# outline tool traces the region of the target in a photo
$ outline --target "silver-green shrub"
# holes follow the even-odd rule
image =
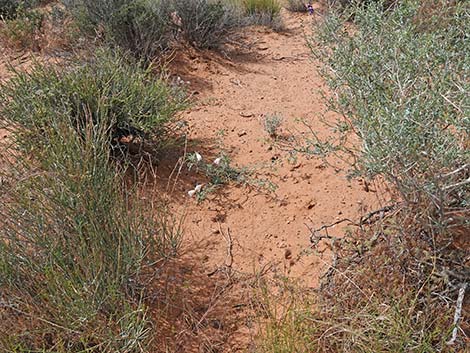
[[[419,1],[406,1],[384,12],[382,2],[353,7],[354,24],[348,23],[342,15],[332,14],[326,19],[317,37],[314,51],[326,64],[325,73],[334,98],[330,101],[332,109],[342,114],[347,124],[360,138],[360,149],[353,152],[356,157],[355,172],[371,177],[380,175],[393,185],[408,205],[414,207],[427,223],[442,226],[467,222],[470,208],[470,151],[469,147],[470,121],[470,55],[470,6],[468,2],[450,4],[423,17],[423,4]]]

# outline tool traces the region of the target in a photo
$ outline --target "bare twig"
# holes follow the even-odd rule
[[[332,237],[327,233],[325,236],[321,235],[317,235],[320,231],[325,230],[341,223],[348,222],[349,222],[349,226],[350,225],[360,226],[358,224],[351,220],[347,218],[346,218],[339,220],[331,224],[324,225],[317,229],[311,229],[311,228],[307,226],[311,232],[310,241],[312,244],[316,245],[320,242],[319,241],[326,238],[327,239],[331,239]]]
[[[322,235],[320,237],[317,233],[337,225],[345,222],[349,222],[348,225],[353,225],[361,228],[367,222],[373,217],[378,214],[381,214],[382,219],[384,214],[391,211],[395,209],[399,204],[393,204],[381,208],[371,212],[364,216],[361,216],[359,222],[355,222],[348,218],[344,218],[335,222],[330,224],[324,225],[317,229],[312,229],[307,226],[311,233],[310,240],[311,244],[317,245],[320,240],[325,239],[331,239],[332,237],[328,235],[328,232],[326,232],[326,236]]]
[[[444,188],[445,191],[458,187],[463,186],[467,184],[470,184],[470,177],[467,179],[457,183],[450,185],[449,185],[445,187]]]
[[[449,345],[453,345],[457,339],[457,335],[459,327],[458,324],[460,320],[461,316],[462,308],[463,303],[466,289],[468,284],[464,283],[460,287],[455,309],[453,326],[454,326],[452,333],[451,339],[445,344]]]
[[[468,168],[470,168],[470,164],[465,164],[461,166],[460,167],[453,171],[448,173],[441,176],[439,177],[442,178],[446,178],[450,176],[454,175]]]
[[[232,273],[233,257],[233,240],[229,228],[227,228],[227,235],[223,232],[220,223],[219,224],[219,231],[222,235],[226,241],[227,245],[227,252],[226,259],[224,265],[218,267],[214,270],[206,275],[210,277],[214,275],[218,272],[224,270],[230,277],[231,271]]]

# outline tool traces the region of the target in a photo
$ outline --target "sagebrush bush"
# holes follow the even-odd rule
[[[120,137],[129,136],[152,139],[163,144],[166,140],[176,113],[185,106],[184,94],[179,87],[169,85],[162,79],[156,78],[150,69],[146,70],[132,60],[106,50],[99,50],[96,55],[85,62],[76,62],[70,67],[56,67],[37,64],[28,72],[18,72],[16,76],[6,83],[0,86],[0,111],[8,126],[24,126],[26,135],[16,142],[28,150],[40,148],[49,143],[42,133],[54,119],[67,119],[70,126],[85,135],[84,127],[90,119],[97,126],[109,126],[107,131],[110,146],[118,145]]]
[[[470,64],[469,59],[470,43],[468,37],[470,18],[470,5],[466,2],[453,4],[450,11],[437,11],[425,19],[425,27],[419,13],[424,3],[413,1],[398,5],[391,10],[383,11],[381,3],[354,7],[354,22],[357,30],[350,32],[344,25],[345,18],[338,15],[329,16],[318,35],[319,46],[315,52],[321,56],[328,66],[327,79],[337,99],[331,100],[331,107],[347,118],[347,126],[351,126],[362,142],[361,150],[353,152],[357,155],[356,172],[371,177],[381,174],[394,186],[404,201],[422,215],[422,221],[431,226],[445,227],[468,219],[470,195],[470,152],[468,145],[470,130],[468,90],[469,86]]]
[[[261,13],[266,14],[272,17],[276,16],[280,11],[281,7],[279,3],[275,0],[244,0],[243,3],[248,14],[252,15]]]
[[[13,17],[16,12],[16,10],[18,6],[18,1],[14,0],[0,0],[0,17],[3,18],[8,18],[6,19]]]
[[[105,0],[101,1],[87,0],[63,0],[65,7],[69,10],[84,33],[93,35],[98,32],[102,35],[107,43],[129,52],[139,59],[149,62],[155,59],[169,48],[169,42],[172,37],[171,5],[168,0]]]
[[[397,4],[401,0],[328,0],[329,5],[337,10],[341,10],[350,11],[357,7],[366,7],[370,5],[375,5],[380,4],[382,10],[386,9],[393,5]],[[351,12],[354,13],[354,11]]]
[[[275,30],[279,31],[283,29],[283,24],[280,15],[281,6],[277,0],[243,0],[242,3],[244,8],[250,24],[255,24],[270,27]]]
[[[174,0],[174,5],[178,18],[180,22],[179,26],[185,39],[197,47],[202,48],[216,48],[231,38],[234,30],[242,25],[242,14],[237,7],[226,2],[205,0]]]
[[[38,42],[43,23],[43,14],[34,9],[27,9],[22,7],[18,9],[15,17],[7,19],[1,28],[0,26],[0,35],[8,45],[8,46],[21,49],[27,48],[30,49],[38,49]]]
[[[306,2],[305,2],[302,0],[287,0],[286,8],[290,11],[293,12],[307,12]]]

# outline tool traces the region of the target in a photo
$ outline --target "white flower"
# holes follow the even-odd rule
[[[213,162],[213,164],[218,165],[219,165],[222,159],[223,158],[220,157],[216,158]]]
[[[196,190],[192,190],[188,191],[188,193],[189,197],[193,197],[196,192]]]
[[[199,193],[202,189],[203,184],[197,184],[193,190],[188,191],[188,193],[189,197],[193,197],[196,193]]]
[[[202,156],[197,152],[195,152],[195,156],[197,161],[198,162],[202,161]]]

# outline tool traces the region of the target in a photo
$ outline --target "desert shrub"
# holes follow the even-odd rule
[[[400,294],[394,293],[386,293],[372,284],[373,288],[378,290],[371,293],[365,282],[357,282],[356,277],[350,277],[352,272],[369,274],[369,270],[364,267],[351,269],[350,262],[347,274],[350,281],[335,275],[336,286],[328,290],[322,289],[316,294],[303,290],[291,282],[278,284],[281,288],[273,287],[272,283],[255,288],[255,294],[251,297],[258,312],[260,330],[256,342],[256,352],[263,353],[315,352],[330,353],[342,352],[349,353],[361,352],[374,353],[416,352],[453,352],[455,347],[446,346],[446,340],[450,338],[452,310],[443,305],[439,308],[424,305],[417,300],[418,289],[409,289]],[[362,287],[355,288],[352,283],[358,283]],[[427,297],[426,304],[431,300]]]
[[[306,2],[305,2],[301,0],[287,0],[286,8],[290,11],[293,12],[306,12],[307,10],[306,6]]]
[[[1,159],[7,164],[2,168],[0,187],[4,200],[0,208],[0,286],[2,294],[2,307],[0,329],[0,346],[2,351],[89,352],[144,352],[150,327],[143,301],[144,293],[143,274],[150,264],[174,255],[179,243],[179,231],[170,226],[163,215],[140,201],[136,196],[137,188],[130,186],[126,176],[127,163],[112,163],[113,151],[110,147],[112,139],[128,132],[147,133],[162,131],[180,105],[178,94],[161,80],[155,79],[138,65],[104,51],[88,62],[75,64],[70,68],[53,68],[38,64],[28,73],[19,73],[0,87],[0,112],[2,126],[7,125],[12,132],[9,148],[2,144]]]
[[[233,31],[242,24],[242,15],[237,7],[226,2],[219,1],[215,2],[206,0],[191,0],[187,1],[181,0],[174,0],[174,6],[180,22],[180,26],[183,36],[191,43],[197,47],[202,48],[215,48],[227,41],[233,35]]]
[[[54,115],[42,132],[49,142],[42,152],[38,167],[18,158],[2,175],[9,183],[0,187],[8,202],[1,205],[0,286],[2,290],[3,309],[0,330],[0,346],[3,351],[11,351],[12,347],[26,351],[64,351],[100,350],[101,345],[107,351],[123,351],[127,346],[135,350],[144,342],[149,323],[145,316],[145,310],[133,292],[150,240],[145,239],[153,235],[153,226],[136,210],[130,208],[122,192],[122,182],[110,163],[107,132],[110,126],[96,125],[88,121],[85,127],[87,138],[83,138],[63,114],[61,119]],[[21,127],[14,133],[30,133]]]
[[[0,3],[0,16],[3,18],[9,19],[15,15],[18,5],[19,7],[18,1],[14,0],[1,0]]]
[[[350,127],[359,137],[362,145],[358,150],[336,144],[335,148],[352,153],[357,156],[354,173],[370,177],[381,175],[396,188],[400,196],[420,217],[423,224],[443,230],[462,223],[468,218],[470,194],[469,168],[470,152],[468,145],[470,129],[469,121],[468,80],[470,65],[468,53],[470,49],[468,37],[470,18],[470,6],[465,2],[454,5],[451,11],[439,11],[427,18],[425,28],[419,16],[422,4],[416,1],[404,3],[384,12],[380,4],[356,7],[354,22],[357,30],[350,32],[344,25],[345,18],[340,15],[331,15],[325,22],[318,38],[319,44],[316,51],[328,66],[326,76],[336,98],[331,100],[331,108],[345,116],[342,126]],[[448,25],[439,26],[443,21]]]
[[[252,23],[271,27],[276,30],[282,30],[282,22],[280,18],[280,14],[281,6],[277,0],[243,0],[243,6]]]
[[[16,142],[28,150],[40,149],[49,143],[42,132],[50,124],[53,117],[68,119],[69,125],[85,136],[84,129],[90,119],[97,126],[109,126],[107,133],[110,147],[118,145],[120,138],[130,135],[141,139],[150,138],[161,144],[167,141],[169,129],[175,120],[175,113],[183,107],[185,98],[180,88],[169,85],[131,60],[104,49],[84,63],[78,61],[70,67],[55,67],[38,64],[29,72],[21,72],[1,87],[0,98],[0,110],[7,125],[24,126],[26,135]]]
[[[470,8],[467,2],[449,4],[441,1],[441,11],[430,11],[431,16],[423,16],[423,8],[430,2],[408,1],[384,11],[382,2],[353,7],[354,17],[346,13],[328,15],[314,44],[314,51],[326,64],[324,73],[333,92],[328,95],[331,108],[340,113],[335,137],[325,141],[314,135],[311,141],[306,141],[305,151],[320,152],[335,152],[353,164],[353,175],[382,176],[397,192],[393,201],[403,201],[364,216],[357,222],[345,221],[351,226],[342,237],[334,237],[326,231],[330,225],[311,230],[311,250],[319,257],[328,253],[328,269],[321,278],[321,284],[316,292],[300,290],[290,283],[282,283],[281,288],[261,287],[263,295],[254,294],[254,307],[260,311],[260,335],[258,346],[259,352],[458,352],[468,347],[466,305],[462,303],[469,277],[468,254],[470,178],[469,131],[469,85],[468,32]]]
[[[248,14],[252,15],[255,14],[264,13],[269,15],[273,17],[279,13],[281,8],[280,4],[274,0],[245,0],[243,3]]]
[[[265,117],[265,118],[263,122],[264,128],[271,138],[275,138],[279,135],[279,130],[283,122],[283,117],[278,114],[270,114]]]
[[[338,10],[344,11],[350,11],[357,7],[366,7],[370,5],[375,5],[380,4],[382,10],[386,9],[393,5],[397,4],[400,0],[328,0],[328,5]]]
[[[16,11],[16,16],[5,21],[2,27],[0,27],[0,36],[4,39],[8,46],[22,49],[24,48],[37,49],[37,44],[38,38],[41,32],[43,21],[43,14],[36,10],[32,9],[28,9],[21,7]]]
[[[63,0],[64,4],[74,17],[84,33],[93,34],[99,33],[110,45],[118,47],[133,54],[137,58],[149,62],[168,49],[170,40],[172,36],[171,7],[167,0],[140,0],[136,1],[126,0],[107,0],[103,1],[83,0]]]

